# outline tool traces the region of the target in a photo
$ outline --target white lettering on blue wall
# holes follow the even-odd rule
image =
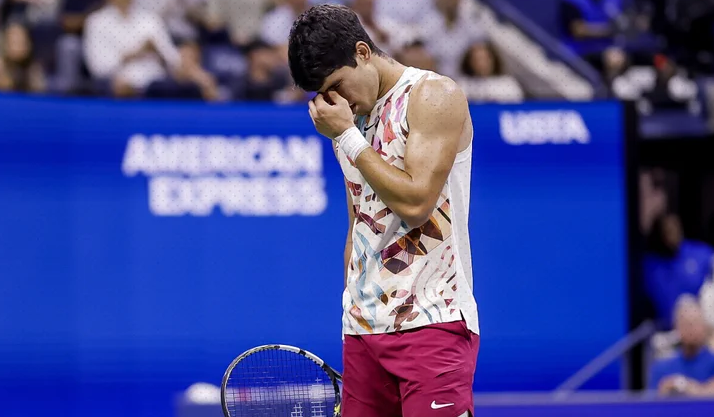
[[[510,145],[537,145],[556,144],[560,145],[575,144],[589,144],[591,137],[590,133],[580,114],[575,111],[566,110],[560,111],[502,111],[499,116],[501,138]]]
[[[122,171],[127,178],[142,175],[148,176],[149,209],[155,216],[209,216],[217,211],[227,216],[287,216],[300,215],[313,216],[322,214],[328,205],[323,174],[322,143],[316,136],[283,138],[271,136],[231,137],[221,136],[153,135],[149,136],[138,134],[129,138],[122,164]]]

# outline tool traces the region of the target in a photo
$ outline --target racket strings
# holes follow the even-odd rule
[[[332,417],[336,402],[334,390],[331,379],[325,371],[308,358],[293,352],[272,349],[253,353],[239,362],[229,375],[226,387],[227,407],[231,417]]]

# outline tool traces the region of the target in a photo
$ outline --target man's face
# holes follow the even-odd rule
[[[709,333],[707,323],[699,307],[684,307],[677,315],[675,325],[678,333],[679,333],[684,351],[695,355],[701,347],[705,345]]]
[[[20,62],[26,60],[30,55],[32,49],[29,35],[27,29],[23,26],[17,23],[12,23],[5,28],[3,47],[7,60],[14,62]]]
[[[358,55],[357,60],[357,67],[353,68],[348,66],[343,67],[335,71],[327,77],[318,93],[324,93],[328,91],[333,90],[348,101],[353,113],[357,115],[369,115],[374,107],[377,100],[379,89],[379,79],[375,68]]]

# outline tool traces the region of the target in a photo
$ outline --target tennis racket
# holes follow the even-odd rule
[[[342,376],[314,354],[296,347],[285,345],[263,345],[248,350],[236,358],[230,365],[224,375],[221,386],[221,400],[224,417],[339,417],[341,405],[340,385]]]

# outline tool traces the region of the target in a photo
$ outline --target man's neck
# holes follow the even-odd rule
[[[681,350],[682,355],[685,359],[686,360],[692,360],[699,356],[699,355],[702,351],[703,347],[701,346],[689,345],[691,346],[683,346]]]
[[[380,99],[388,92],[390,91],[399,80],[406,69],[404,65],[387,56],[384,57],[378,56],[375,63],[379,74],[379,86],[378,99]]]

